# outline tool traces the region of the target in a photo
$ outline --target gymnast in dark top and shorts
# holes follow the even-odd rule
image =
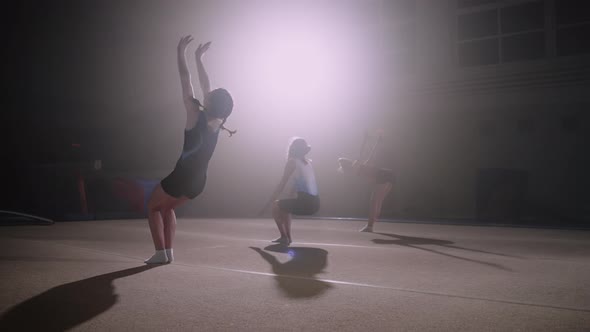
[[[383,202],[386,197],[391,190],[395,181],[395,175],[392,169],[375,167],[372,163],[376,148],[381,140],[381,135],[379,134],[373,147],[370,151],[366,160],[362,161],[345,158],[339,158],[339,173],[354,175],[367,179],[373,186],[370,202],[368,221],[367,225],[360,230],[362,232],[373,232],[373,226],[380,216]],[[365,140],[361,149],[362,154],[369,135],[365,135]]]
[[[203,56],[210,46],[210,42],[198,46],[195,55],[199,80],[204,99],[202,104],[195,98],[189,70],[186,61],[186,49],[193,39],[190,35],[181,38],[177,49],[178,63],[184,104],[187,114],[182,154],[178,160],[174,169],[154,190],[148,202],[148,220],[156,253],[144,262],[148,264],[165,264],[173,261],[173,242],[175,234],[176,224],[175,208],[196,197],[204,190],[207,177],[207,168],[216,146],[220,130],[226,130],[224,123],[231,113],[233,108],[233,99],[227,90],[220,88],[211,91],[209,80],[202,61]],[[234,132],[228,130],[231,136]]]

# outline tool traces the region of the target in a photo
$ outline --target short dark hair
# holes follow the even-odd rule
[[[225,119],[231,115],[234,106],[233,99],[230,93],[225,89],[221,88],[217,88],[209,92],[209,99],[208,110],[212,116],[219,117],[217,118]]]

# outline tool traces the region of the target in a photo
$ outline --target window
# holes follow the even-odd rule
[[[571,24],[582,23],[590,21],[590,2],[587,0],[556,0],[555,3],[555,11],[556,21],[558,25]]]
[[[580,54],[586,54],[590,53],[590,1],[586,0],[560,0],[555,2],[556,30],[556,52],[558,56],[566,56]]]
[[[479,12],[459,16],[458,25],[458,39],[461,40],[493,36],[498,34],[498,29],[497,10],[493,10],[489,11]]]
[[[480,65],[497,64],[499,61],[499,54],[498,50],[499,46],[498,39],[494,38],[495,39],[490,39],[468,42],[460,44],[458,49],[459,57],[459,62],[464,65]]]
[[[535,59],[543,58],[545,55],[545,32],[534,32],[532,33],[520,34],[504,37],[502,39],[502,60],[506,62],[522,60]]]
[[[501,21],[502,33],[512,33],[530,30],[542,30],[544,27],[544,6],[543,2],[533,2],[511,7],[501,8]]]
[[[459,66],[471,66],[495,64],[514,61],[538,59],[546,56],[546,37],[545,2],[540,0],[534,1],[526,1],[515,4],[503,1],[463,1],[457,0],[457,53]]]

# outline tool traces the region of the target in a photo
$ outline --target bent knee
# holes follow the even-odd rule
[[[155,195],[151,195],[153,196],[149,199],[147,206],[148,211],[151,212],[158,212],[164,210],[166,206],[166,200],[161,197]]]
[[[162,206],[156,202],[152,200],[151,199],[148,203],[147,208],[148,212],[159,212],[162,210]]]
[[[272,205],[272,210],[273,214],[285,213],[282,211],[279,204],[279,200],[275,200]]]
[[[290,213],[286,211],[281,208],[281,204],[280,206],[278,199],[276,202],[275,200],[273,204],[272,205],[272,213],[275,215],[283,215],[288,214]]]

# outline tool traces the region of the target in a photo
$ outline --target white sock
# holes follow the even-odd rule
[[[166,254],[168,259],[169,264],[170,263],[174,261],[173,250],[172,248],[168,248],[170,249],[165,249]]]
[[[144,261],[147,264],[164,264],[168,263],[168,258],[165,250],[156,250],[155,254],[150,258]]]
[[[358,231],[361,232],[373,232],[373,227],[371,226],[367,225],[360,230]]]

